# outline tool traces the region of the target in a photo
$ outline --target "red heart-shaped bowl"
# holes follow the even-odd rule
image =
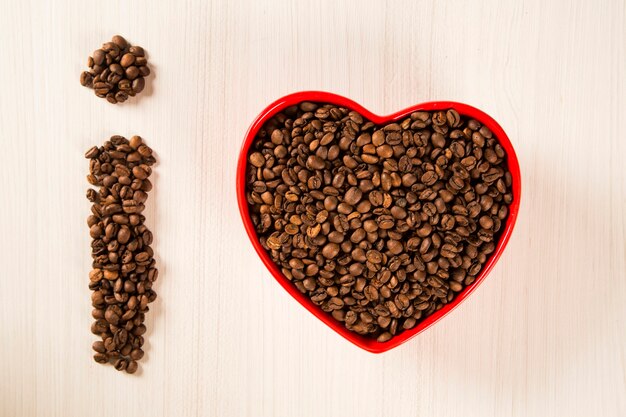
[[[239,209],[246,231],[258,255],[280,285],[303,306],[323,322],[350,342],[370,352],[379,353],[389,350],[407,341],[440,320],[470,295],[484,280],[496,263],[505,248],[513,230],[519,210],[521,191],[521,179],[518,161],[513,147],[504,131],[495,120],[480,110],[465,104],[447,101],[436,101],[419,104],[387,116],[377,116],[352,100],[332,93],[313,91],[306,91],[288,95],[277,100],[260,113],[248,130],[238,160],[236,183]],[[412,329],[403,331],[386,342],[379,342],[375,339],[364,337],[347,329],[329,314],[324,312],[302,293],[286,278],[261,245],[250,217],[246,194],[246,181],[247,155],[259,129],[276,114],[289,107],[305,101],[332,104],[354,110],[377,125],[381,125],[402,119],[417,111],[433,111],[454,108],[460,115],[475,119],[489,128],[507,153],[507,165],[512,177],[512,186],[513,200],[509,208],[509,214],[501,235],[494,251],[473,283],[469,285],[449,303],[439,310],[422,320]]]

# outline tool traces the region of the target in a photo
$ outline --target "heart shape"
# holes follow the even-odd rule
[[[277,100],[260,113],[248,130],[239,156],[236,181],[238,204],[244,226],[253,246],[263,262],[281,286],[304,307],[328,326],[352,343],[370,352],[380,353],[398,346],[420,333],[441,319],[468,297],[484,280],[496,263],[507,244],[514,227],[519,209],[521,193],[521,178],[518,161],[513,147],[506,134],[496,121],[482,111],[465,104],[447,101],[436,101],[419,104],[387,116],[377,116],[350,99],[331,93],[315,91],[306,91],[288,95]],[[398,121],[417,111],[433,111],[454,109],[462,116],[476,120],[491,130],[506,153],[506,164],[512,178],[511,189],[513,200],[509,206],[509,214],[503,227],[497,244],[474,281],[457,294],[452,301],[430,315],[419,321],[415,327],[403,331],[385,342],[379,342],[375,339],[366,337],[349,330],[341,323],[317,306],[290,281],[284,276],[279,267],[275,264],[261,244],[250,216],[246,193],[246,174],[249,150],[254,141],[259,130],[274,116],[285,109],[305,101],[330,104],[356,111],[364,118],[379,126]]]

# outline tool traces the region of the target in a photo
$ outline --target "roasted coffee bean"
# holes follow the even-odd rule
[[[130,96],[134,96],[145,89],[145,78],[150,72],[143,48],[136,46],[132,46],[122,37],[116,34],[111,41],[104,44],[101,49],[97,49],[88,60],[89,71],[82,72],[80,78],[81,85],[94,89],[95,94],[99,97],[105,98],[112,104],[125,102]]]
[[[142,47],[138,46],[130,46],[128,51],[136,57],[144,57],[145,53]]]
[[[125,68],[128,67],[134,63],[136,56],[131,53],[127,53],[123,55],[120,61],[120,65]]]
[[[132,374],[136,372],[138,368],[138,363],[134,360],[130,360],[132,361],[129,361],[125,369],[127,373]]]
[[[111,352],[115,350],[116,349],[116,345],[114,339],[111,337],[105,337],[104,340],[104,346],[107,352]]]
[[[139,93],[144,90],[145,84],[145,79],[142,77],[137,77],[139,78],[135,78],[132,82],[132,89],[134,93]]]
[[[103,341],[95,341],[92,346],[93,350],[99,353],[105,353],[106,351]]]
[[[330,259],[331,259],[335,258],[338,254],[340,250],[340,246],[335,243],[329,243],[324,246],[322,250],[322,254],[325,258]]]
[[[93,355],[94,360],[99,363],[108,363],[109,359],[106,353],[97,353]]]
[[[123,50],[127,48],[128,44],[126,40],[121,36],[119,35],[115,35],[112,39],[112,43],[113,43],[121,50]]]
[[[131,66],[127,68],[126,67],[125,74],[127,79],[131,81],[135,80],[140,75],[139,70],[136,66]]]
[[[127,100],[128,99],[128,95],[126,92],[122,91],[118,91],[115,95],[115,98],[117,102],[122,102]]]
[[[403,120],[383,126],[376,126],[354,111],[322,103],[302,103],[277,115],[260,130],[248,156],[247,197],[252,220],[262,245],[295,287],[348,329],[384,343],[402,331],[414,328],[425,318],[441,308],[473,282],[494,249],[513,198],[511,192],[512,178],[506,167],[506,154],[489,130],[451,109],[434,112],[415,112]],[[128,69],[143,66],[138,57]],[[134,306],[139,302],[131,296],[128,303]],[[94,235],[101,235],[100,229],[94,228]],[[142,195],[132,198],[141,203]],[[142,331],[132,328],[131,335]]]
[[[92,246],[93,268],[89,274],[89,287],[92,291],[93,316],[95,320],[90,330],[102,339],[94,343],[92,348],[96,351],[95,360],[104,363],[115,358],[116,368],[132,373],[136,371],[136,362],[144,353],[134,343],[147,331],[143,323],[149,304],[157,298],[152,286],[158,275],[154,265],[153,252],[150,246],[153,239],[152,234],[143,223],[145,219],[143,215],[137,213],[141,211],[151,188],[148,178],[151,173],[151,166],[155,161],[151,149],[147,147],[139,136],[133,136],[130,141],[120,136],[114,136],[101,148],[93,147],[84,154],[90,161],[90,183],[101,188],[98,192],[88,192],[88,198],[93,204],[92,209],[93,215],[89,216],[88,223],[93,241]]]
[[[126,370],[127,366],[128,366],[128,362],[127,360],[122,358],[118,358],[114,363],[115,370],[122,371]]]
[[[387,332],[383,332],[377,337],[377,341],[381,343],[388,341],[393,337],[391,333]]]
[[[137,349],[133,349],[130,353],[130,358],[135,361],[139,360],[144,356],[144,352],[139,348],[135,348]]]
[[[92,87],[93,80],[93,76],[91,73],[84,71],[83,73],[82,71],[80,78],[80,82],[82,86]]]
[[[344,197],[344,201],[348,204],[353,206],[357,204],[360,200],[362,196],[362,192],[359,188],[355,187],[351,187],[346,193]]]

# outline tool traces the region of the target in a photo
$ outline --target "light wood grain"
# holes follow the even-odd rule
[[[4,0],[0,11],[0,81],[0,172],[2,196],[0,204],[0,416],[7,416],[408,416],[626,416],[626,136],[626,6],[624,1],[360,1],[123,1],[93,2]],[[344,341],[299,306],[273,280],[253,251],[239,220],[234,189],[236,156],[248,124],[271,100],[302,89],[323,89],[348,96],[381,115],[424,100],[449,99],[470,103],[490,113],[505,128],[517,150],[523,174],[523,199],[518,224],[504,256],[481,288],[446,319],[403,346],[383,355],[368,354]],[[148,212],[161,274],[156,288],[160,296],[148,317],[147,354],[138,375],[128,376],[92,362],[88,273],[90,265],[84,150],[114,134],[141,134],[158,154],[154,191],[150,194]],[[154,72],[145,95],[122,106],[112,106],[79,85],[78,77],[91,51],[117,32],[147,49]]]

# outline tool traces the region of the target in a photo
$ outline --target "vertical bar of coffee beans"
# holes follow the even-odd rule
[[[144,354],[142,348],[146,327],[143,323],[150,304],[158,297],[152,287],[158,275],[151,245],[153,238],[152,234],[145,225],[144,206],[152,186],[149,179],[155,159],[151,150],[138,135],[129,140],[121,136],[113,136],[100,147],[94,146],[84,156],[90,160],[88,182],[96,188],[87,189],[87,197],[93,204],[87,222],[92,240],[92,269],[89,275],[94,321],[90,330],[101,339],[93,343],[94,360],[99,363],[113,363],[117,370],[133,373],[137,370],[137,362]]]

